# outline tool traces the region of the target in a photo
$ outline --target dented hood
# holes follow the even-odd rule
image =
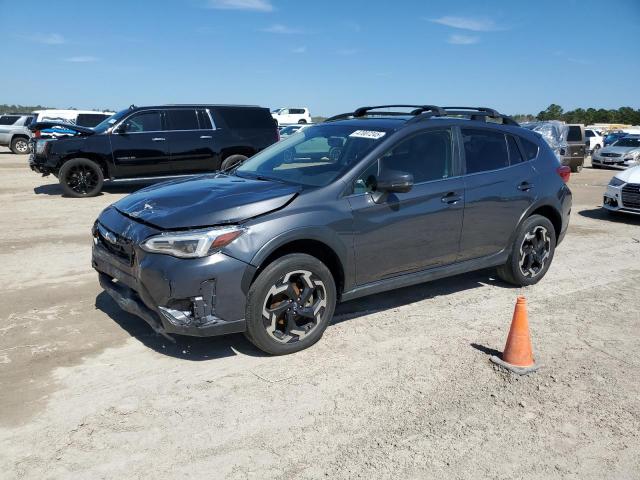
[[[166,182],[145,188],[134,193],[115,203],[114,207],[123,214],[161,229],[170,230],[203,227],[231,223],[237,223],[282,208],[296,196],[301,187],[270,181],[256,180],[221,174],[211,174],[188,179],[182,179]]]
[[[34,123],[28,126],[29,130],[33,132],[37,130],[49,130],[49,129],[65,131],[70,131],[75,132],[82,135],[92,135],[96,133],[93,129],[86,127],[79,126],[74,124],[60,121],[43,121]]]

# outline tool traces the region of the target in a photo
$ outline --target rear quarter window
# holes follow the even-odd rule
[[[274,122],[270,114],[267,109],[251,108],[218,107],[213,111],[216,124],[220,123],[219,119],[231,129],[262,129],[275,128]]]
[[[532,160],[536,158],[538,154],[538,145],[524,138],[520,137],[520,142],[524,150],[524,153],[527,160]]]

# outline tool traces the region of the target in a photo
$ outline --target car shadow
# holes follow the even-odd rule
[[[267,356],[267,354],[256,348],[241,334],[235,334],[217,337],[195,337],[175,335],[174,342],[155,332],[144,320],[122,310],[106,292],[102,292],[96,297],[95,307],[107,315],[124,330],[147,347],[159,353],[172,357],[190,361],[204,361],[233,356],[239,353],[255,357]]]
[[[640,215],[636,215],[609,211],[603,208],[595,208],[591,209],[587,209],[579,211],[578,214],[584,217],[592,219],[607,221],[615,223],[621,223],[640,226]]]
[[[495,273],[495,269],[486,269],[458,275],[434,281],[402,288],[353,300],[339,304],[336,308],[332,324],[336,324],[362,316],[387,310],[413,303],[459,292],[483,287],[487,285],[495,285],[505,288],[518,288],[498,279]]]
[[[144,182],[136,183],[118,184],[109,184],[105,183],[101,191],[97,196],[101,196],[105,194],[129,194],[157,182]],[[61,186],[57,183],[53,184],[47,184],[38,186],[33,189],[35,194],[42,195],[60,196],[67,197],[65,196]]]
[[[255,357],[269,356],[255,347],[241,333],[216,337],[194,337],[174,335],[175,343],[157,333],[143,320],[122,310],[107,293],[103,292],[96,297],[95,307],[107,315],[129,334],[146,346],[159,353],[176,358],[191,361],[205,361],[242,354]],[[494,274],[495,270],[487,269],[435,281],[390,291],[342,303],[337,306],[332,323],[334,325],[366,315],[396,308],[404,305],[489,285],[495,285],[505,288],[517,288],[498,279]]]

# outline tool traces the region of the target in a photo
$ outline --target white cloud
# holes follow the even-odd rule
[[[270,0],[209,0],[207,6],[210,8],[226,10],[241,10],[265,12],[270,12],[274,10],[274,8]]]
[[[464,35],[456,34],[451,34],[448,38],[447,43],[458,45],[469,45],[474,44],[479,42],[479,37],[475,36]]]
[[[290,51],[293,53],[300,54],[306,53],[307,49],[307,47],[305,46],[301,46],[299,47],[294,48]]]
[[[359,50],[354,48],[351,48],[347,49],[341,49],[336,52],[340,55],[342,55],[346,56],[353,55],[359,53]]]
[[[485,17],[471,17],[449,16],[444,16],[436,19],[427,19],[432,22],[454,28],[479,32],[485,32],[501,30],[504,29],[497,26],[493,20]]]
[[[62,35],[55,33],[43,34],[39,33],[29,37],[30,40],[39,43],[49,45],[60,45],[66,43],[65,39]]]
[[[65,62],[76,63],[86,63],[97,62],[99,58],[92,56],[75,56],[73,57],[69,57],[64,59]]]
[[[301,34],[305,33],[304,30],[299,29],[290,27],[280,24],[275,24],[261,30],[266,33],[283,34]]]

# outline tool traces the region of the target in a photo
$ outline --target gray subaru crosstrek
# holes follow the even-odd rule
[[[319,340],[331,319],[337,302],[492,266],[504,281],[522,286],[535,284],[544,277],[568,226],[572,195],[566,184],[570,167],[562,166],[545,141],[536,133],[519,127],[515,121],[488,108],[476,108],[397,105],[361,108],[308,128],[260,152],[232,170],[158,184],[130,195],[102,211],[94,226],[93,267],[98,271],[101,286],[123,309],[144,319],[159,333],[204,336],[243,332],[257,347],[271,354],[286,354],[306,348]]]

